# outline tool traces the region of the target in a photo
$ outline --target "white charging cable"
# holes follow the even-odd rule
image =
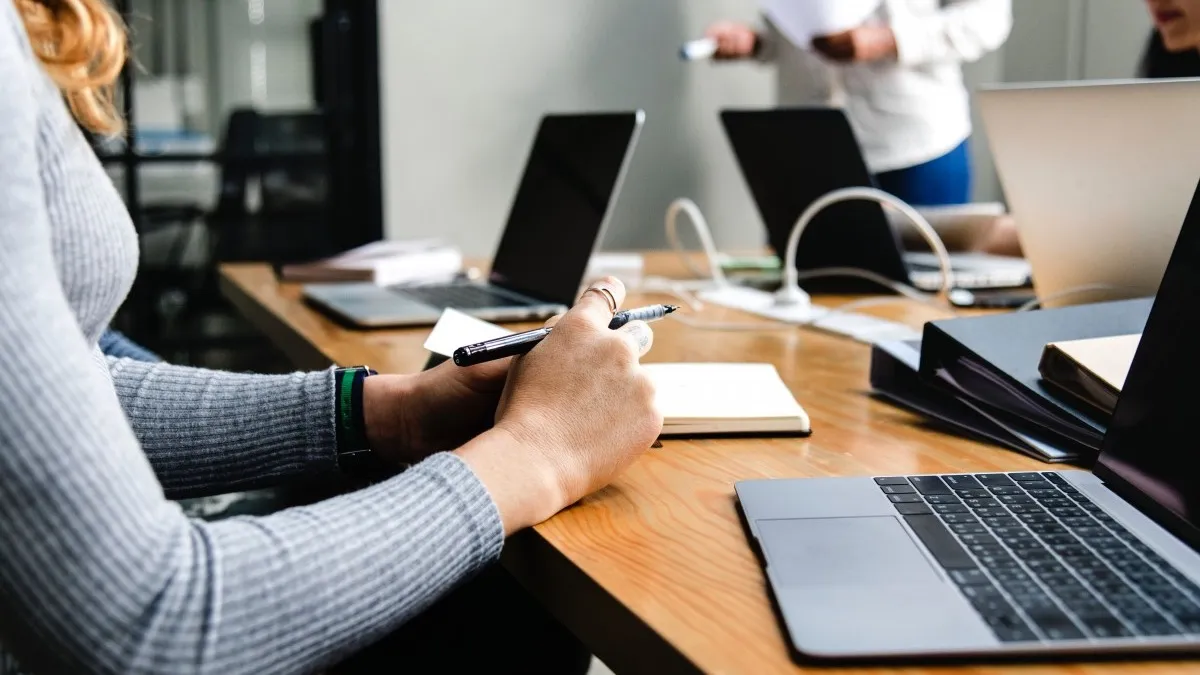
[[[673,201],[668,207],[665,217],[665,229],[668,242],[690,273],[700,277],[707,275],[714,285],[724,287],[730,285],[720,264],[720,258],[707,222],[699,208],[691,199],[681,198]],[[699,240],[708,263],[707,272],[696,267],[691,257],[686,254],[678,234],[677,221],[681,212],[687,215]]]
[[[938,235],[923,217],[908,205],[892,195],[869,188],[849,188],[828,193],[808,208],[798,220],[789,240],[788,264],[785,268],[785,284],[781,292],[789,303],[808,302],[808,296],[797,286],[802,279],[837,276],[864,278],[901,295],[901,297],[863,299],[828,311],[810,321],[799,323],[772,319],[775,323],[746,323],[700,322],[678,314],[672,316],[673,320],[698,329],[730,331],[782,329],[797,325],[814,326],[821,320],[867,306],[910,300],[949,310],[952,316],[956,311],[945,298],[954,281],[949,274],[949,257]],[[843,267],[824,268],[799,272],[794,263],[801,234],[811,220],[823,209],[835,203],[854,199],[866,199],[892,206],[911,221],[940,258],[943,281],[941,296],[933,296],[915,288],[866,269]],[[667,240],[685,268],[700,280],[681,281],[650,277],[645,280],[639,290],[645,293],[663,293],[679,299],[693,311],[699,311],[704,306],[690,291],[705,288],[732,288],[731,284],[725,276],[710,228],[698,206],[691,199],[679,198],[672,202],[666,212],[664,222]],[[696,234],[708,264],[708,270],[700,269],[688,254],[679,237],[678,220],[681,213],[686,214]]]
[[[938,293],[939,300],[950,306],[948,296],[953,284],[951,261],[944,244],[933,228],[923,216],[907,203],[892,195],[876,188],[862,187],[851,187],[831,191],[812,203],[799,217],[789,236],[784,261],[783,285],[776,294],[776,304],[783,306],[809,303],[809,296],[799,286],[800,274],[796,262],[801,236],[815,217],[828,207],[841,202],[861,200],[872,201],[892,207],[911,222],[926,241],[937,258],[941,274],[941,287]]]

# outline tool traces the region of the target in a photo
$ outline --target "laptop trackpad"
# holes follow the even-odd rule
[[[897,518],[890,516],[874,517],[820,518],[768,520],[756,521],[765,555],[776,582],[785,587],[875,586],[906,585],[942,582],[941,577]]]

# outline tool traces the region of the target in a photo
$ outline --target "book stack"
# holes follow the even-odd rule
[[[394,240],[374,242],[328,258],[307,263],[286,265],[280,269],[280,279],[297,282],[369,282],[384,286],[451,280],[462,271],[463,259],[459,250],[436,239]]]

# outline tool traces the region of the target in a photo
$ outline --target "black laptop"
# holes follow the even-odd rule
[[[542,119],[486,283],[463,282],[381,287],[368,283],[309,284],[303,288],[306,300],[356,326],[371,327],[433,325],[449,307],[488,321],[518,321],[544,319],[565,310],[574,300],[610,214],[645,119],[643,111],[613,113],[547,115]]]
[[[847,118],[842,110],[825,106],[760,110],[728,110],[720,112],[723,127],[766,229],[770,246],[781,256],[797,219],[813,202],[834,190],[850,187],[876,187]],[[800,271],[837,267],[859,268],[930,292],[941,287],[941,272],[929,252],[905,252],[881,205],[867,201],[849,201],[829,206],[811,222],[802,237],[795,264]],[[967,255],[951,255],[956,288],[971,289],[1026,287],[1030,282],[1029,265],[1018,259],[974,253]],[[878,291],[878,286],[862,287],[863,282],[845,278],[813,280],[804,284],[809,290]]]

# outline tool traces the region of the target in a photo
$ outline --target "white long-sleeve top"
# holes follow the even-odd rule
[[[960,64],[976,60],[1001,46],[1010,33],[1012,22],[1011,0],[882,0],[880,7],[868,21],[890,25],[896,38],[898,57],[895,61],[848,64],[831,63],[806,45],[795,45],[767,18],[759,57],[777,64],[779,106],[830,105],[844,108],[871,170],[876,173],[918,165],[944,155],[971,136],[969,97]]]

